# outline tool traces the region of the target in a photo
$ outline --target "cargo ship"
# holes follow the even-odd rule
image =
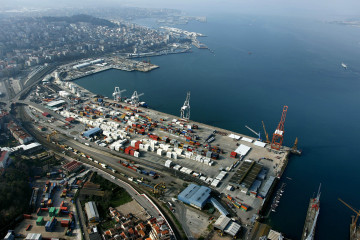
[[[346,64],[342,62],[341,65],[344,69],[347,69],[347,65]]]
[[[315,229],[320,209],[320,199],[321,191],[320,193],[321,185],[322,184],[320,184],[317,196],[315,198],[311,198],[309,204],[306,218],[302,235],[301,240],[313,240],[314,238],[315,233]]]

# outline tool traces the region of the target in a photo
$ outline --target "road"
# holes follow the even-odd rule
[[[165,216],[152,201],[148,198],[146,194],[141,194],[129,184],[119,179],[114,177],[110,174],[103,171],[103,170],[87,164],[83,164],[85,165],[93,171],[98,173],[97,174],[99,175],[111,182],[125,189],[135,201],[137,201],[147,212],[151,217],[157,217],[155,218],[162,217],[167,223],[167,219]],[[170,227],[170,232],[172,232],[175,239],[176,239],[175,235],[169,223],[168,222],[169,229]],[[83,218],[83,214],[81,211],[80,215],[82,213],[81,218]]]
[[[89,155],[94,159],[98,159],[102,162],[115,167],[113,168],[118,169],[121,167],[118,162],[121,159],[127,159],[129,156],[125,158],[119,157],[120,153],[110,152],[104,150],[96,149],[100,146],[87,146],[65,135],[63,140],[61,142],[76,149]],[[25,107],[19,107],[19,112],[20,118],[23,120],[24,126],[29,126],[27,127],[33,126],[31,121],[28,120],[32,116],[28,116],[29,112],[25,110]],[[146,204],[146,209],[152,209],[155,207],[150,205],[149,206],[150,202],[144,196],[138,197],[134,197],[136,192],[132,196],[138,201],[141,205]],[[45,144],[45,146],[53,145],[47,142],[36,130],[31,127],[31,129],[28,128],[27,130],[37,137],[39,141]],[[50,124],[45,121],[42,125],[50,127],[60,132],[64,132],[64,129],[57,128]],[[120,169],[127,174],[134,174],[138,177],[137,173],[129,170],[124,171],[124,169]],[[137,162],[146,167],[148,165],[152,165],[150,162],[145,164],[137,159],[136,163]],[[149,213],[154,217],[159,215],[159,213],[152,211],[154,212]],[[152,169],[157,169],[161,166],[148,166]],[[134,192],[135,190],[128,184],[127,188]],[[164,173],[161,175],[169,175],[168,173]],[[106,177],[109,178],[113,181],[109,175]],[[128,183],[122,182],[123,185]],[[50,147],[51,150],[55,147]],[[118,156],[114,156],[115,153]],[[180,232],[180,229],[177,230]]]
[[[86,240],[90,240],[89,234],[86,227],[86,223],[84,213],[83,213],[79,199],[77,197],[76,202],[76,206],[77,214],[79,218],[80,227],[82,231],[83,235],[83,236],[85,239]]]
[[[191,232],[187,224],[186,213],[186,208],[182,202],[176,202],[178,203],[174,203],[175,209],[176,209],[176,213],[175,214],[177,218],[182,224],[183,229],[186,235],[189,240],[194,240],[195,238],[193,237]]]

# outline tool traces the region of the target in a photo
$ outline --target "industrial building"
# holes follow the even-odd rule
[[[33,139],[34,138],[27,133],[18,125],[13,121],[10,121],[7,126],[14,138],[21,144],[25,144],[31,142]]]
[[[268,180],[265,183],[262,189],[259,193],[258,196],[260,196],[262,198],[266,198],[275,180],[275,177],[271,176],[270,176]]]
[[[192,206],[196,208],[201,209],[205,206],[206,203],[210,202],[221,214],[226,216],[230,214],[228,212],[220,203],[220,202],[215,199],[216,198],[211,197],[211,189],[207,187],[203,186],[199,186],[195,184],[190,184],[189,186],[178,195],[178,199],[183,202]]]
[[[94,201],[90,201],[90,202],[85,203],[85,211],[87,215],[88,219],[88,221],[93,223],[94,222],[98,222],[99,220],[99,216],[98,211],[96,205]]]
[[[254,183],[257,177],[261,171],[263,167],[262,165],[251,160],[245,160],[238,170],[235,173],[230,180],[231,185],[241,189],[242,192],[246,193],[248,192],[250,188]],[[256,184],[255,189],[257,186]]]
[[[92,61],[81,63],[82,64],[78,64],[74,66],[73,65],[73,69],[75,69],[79,70],[79,69],[87,67],[95,64],[99,64],[104,62],[104,59],[97,59]]]
[[[47,106],[49,109],[53,109],[53,110],[62,106],[67,103],[63,100],[58,100],[56,101],[51,101],[51,102],[47,104]]]
[[[83,136],[87,138],[91,138],[101,133],[102,133],[102,129],[101,129],[97,127],[96,127],[94,128],[93,128],[89,130],[84,132],[83,135]]]
[[[37,142],[35,142],[25,145],[20,145],[21,149],[22,147],[23,153],[24,153],[28,154],[33,153],[42,149],[43,148],[41,144]]]
[[[82,163],[78,162],[74,160],[75,161],[73,161],[62,166],[63,170],[67,173],[69,174],[70,173],[76,172],[82,168]]]
[[[210,188],[203,186],[199,186],[195,184],[190,184],[189,186],[178,195],[178,199],[183,202],[190,205],[200,209],[202,209],[207,202],[210,196],[211,190]]]
[[[216,198],[211,197],[209,200],[210,202],[222,215],[227,216],[229,215],[229,212],[222,206],[220,202],[215,199]]]
[[[236,236],[238,232],[239,232],[241,228],[240,224],[237,223],[233,221],[228,217],[224,215],[221,215],[216,221],[213,226],[214,226],[214,228],[226,233],[232,236]]]

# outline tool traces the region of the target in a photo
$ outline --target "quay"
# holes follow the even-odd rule
[[[120,66],[127,71],[136,66],[150,67],[150,63],[112,57],[105,59],[91,59],[65,65],[58,68],[54,71],[54,81],[41,85],[36,89],[37,94],[31,93],[18,103],[27,104],[25,108],[35,123],[39,123],[48,129],[39,134],[51,135],[55,131],[62,134],[66,139],[62,143],[100,160],[102,164],[116,170],[122,169],[125,162],[130,163],[138,169],[152,169],[164,176],[163,181],[169,186],[178,181],[180,186],[165,193],[164,199],[176,199],[178,193],[185,185],[192,183],[209,188],[230,217],[234,217],[245,231],[251,234],[252,226],[265,215],[264,210],[271,200],[273,192],[287,165],[291,149],[282,145],[278,150],[274,149],[268,144],[250,136],[223,129],[140,106],[140,99],[128,98],[131,102],[118,99],[115,94],[113,99],[97,95],[69,80],[77,79],[83,74],[91,74],[104,71],[115,66]],[[184,215],[175,215],[181,223],[187,225],[186,229],[193,232],[197,230]],[[42,113],[48,112],[53,118],[50,123]],[[67,121],[73,118],[70,129]],[[204,219],[204,227],[208,226],[208,220]],[[173,204],[184,211],[184,206]],[[112,156],[121,157],[121,165],[118,159]],[[139,174],[141,179],[142,171],[132,173]],[[193,211],[186,207],[189,212]]]
[[[61,80],[66,81],[73,81],[80,78],[112,69],[114,69],[131,72],[132,71],[149,72],[160,67],[149,62],[138,61],[130,59],[117,57],[108,57],[94,60],[89,60],[89,59],[74,63],[63,66],[58,69],[59,74],[66,74],[66,76]]]

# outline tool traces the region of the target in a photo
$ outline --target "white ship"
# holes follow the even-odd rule
[[[344,69],[347,69],[347,65],[346,64],[342,62],[341,65]]]

